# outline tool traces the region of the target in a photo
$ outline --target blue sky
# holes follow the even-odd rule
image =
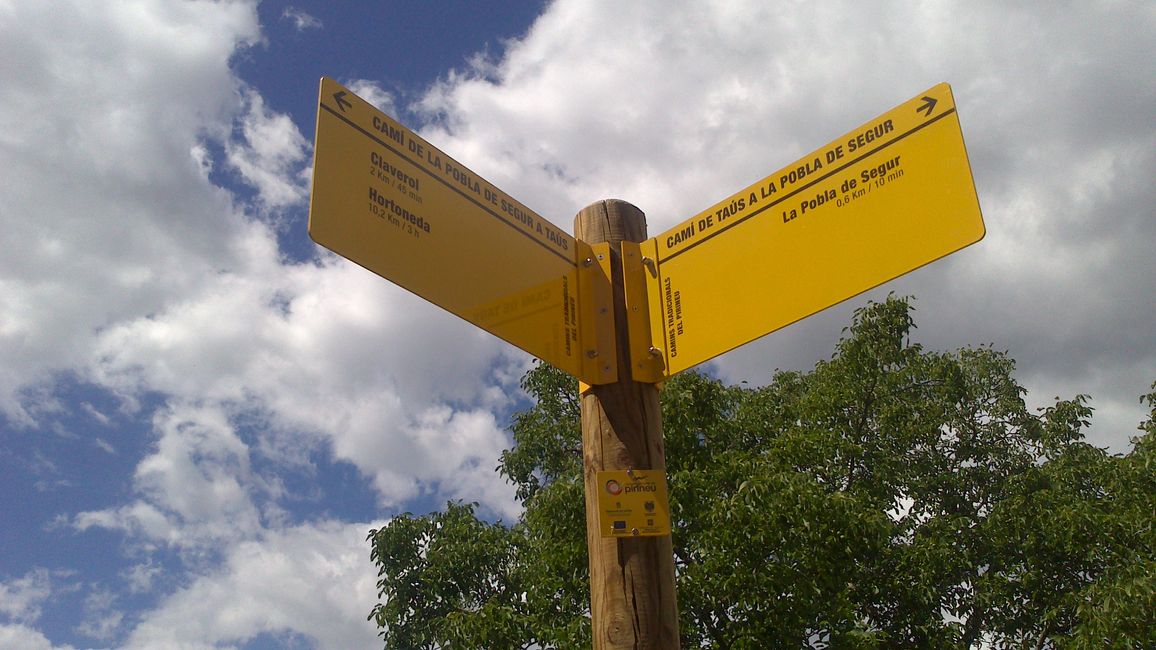
[[[918,339],[938,350],[985,343],[1011,352],[1032,405],[1087,392],[1097,413],[1088,438],[1122,452],[1142,415],[1137,398],[1156,378],[1156,256],[1155,188],[1156,8],[1143,1],[1006,7],[1000,2],[925,3],[915,7],[852,2],[655,2],[451,3],[0,0],[0,494],[0,648],[348,648],[378,644],[365,615],[376,600],[365,532],[401,511],[425,512],[453,498],[480,502],[490,517],[516,518],[513,491],[492,470],[506,444],[509,413],[527,404],[517,385],[528,356],[311,243],[306,231],[318,79],[331,75],[568,232],[578,208],[614,196],[641,206],[654,235],[942,80],[952,83],[988,232],[982,243],[721,357],[706,368],[727,381],[767,382],[774,368],[807,368],[828,355],[854,308],[892,292],[917,295]]]

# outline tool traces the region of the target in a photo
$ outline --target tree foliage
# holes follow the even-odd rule
[[[1038,414],[1028,410],[1009,355],[984,346],[947,353],[928,351],[909,339],[914,325],[910,300],[892,298],[859,310],[832,355],[809,372],[777,372],[765,388],[730,387],[701,374],[685,373],[668,382],[662,394],[681,630],[685,648],[942,648],[1156,648],[1156,454],[1156,388],[1142,399],[1153,410],[1129,454],[1115,457],[1083,441],[1091,414],[1085,395],[1057,402]],[[513,526],[478,519],[473,505],[450,503],[445,511],[421,516],[403,515],[370,534],[381,600],[371,611],[388,648],[589,648],[590,634],[577,387],[573,378],[540,364],[522,382],[537,404],[513,418],[514,447],[503,454],[498,471],[514,483],[525,512]]]

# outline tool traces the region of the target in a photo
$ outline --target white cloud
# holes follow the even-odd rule
[[[131,473],[130,497],[66,518],[77,527],[123,530],[134,564],[120,574],[130,594],[153,594],[165,567],[156,549],[176,549],[189,575],[128,633],[130,647],[202,647],[243,642],[259,634],[303,634],[322,647],[360,647],[377,642],[365,616],[375,594],[364,537],[369,524],[287,524],[278,469],[307,467],[317,453],[353,464],[372,483],[383,506],[401,506],[418,496],[478,500],[506,518],[516,514],[511,491],[492,470],[506,439],[497,415],[508,407],[526,356],[328,252],[304,264],[285,264],[265,213],[302,207],[308,148],[297,127],[230,71],[230,57],[261,38],[254,2],[5,3],[0,20],[0,418],[29,428],[73,407],[102,429],[94,445],[110,454],[136,448],[112,436],[119,418],[152,417],[152,444]],[[919,336],[936,348],[991,341],[1020,361],[1021,375],[1039,398],[1091,391],[1107,423],[1099,440],[1119,443],[1140,419],[1134,396],[1147,388],[1156,359],[1150,335],[1156,289],[1153,219],[1156,135],[1151,126],[1154,10],[1142,2],[1020,8],[991,3],[875,6],[865,4],[601,3],[560,0],[498,61],[483,61],[442,81],[421,101],[430,140],[568,230],[577,208],[605,197],[623,197],[647,210],[652,235],[941,80],[953,82],[989,231],[984,243],[870,294],[917,293]],[[806,367],[829,353],[856,300],[719,360],[716,367],[728,379],[766,380],[772,367]],[[50,574],[34,570],[0,585],[0,608],[14,622],[0,626],[2,647],[53,647],[35,625],[52,587]],[[124,400],[122,412],[64,403],[53,382],[61,374],[108,389]],[[81,632],[111,638],[127,625],[109,591],[93,588]],[[212,183],[220,171],[234,171],[256,190],[254,207]],[[394,99],[373,80],[350,86],[391,113]],[[308,15],[286,10],[299,29],[312,28]],[[44,456],[42,472],[59,479],[61,468]]]
[[[126,317],[152,312],[233,261],[228,242],[242,227],[226,193],[206,182],[202,171],[187,153],[202,136],[229,122],[238,100],[227,62],[237,47],[253,41],[258,33],[254,7],[244,3],[175,3],[155,1],[130,3],[42,2],[9,4],[0,26],[0,165],[5,171],[0,181],[0,261],[0,414],[28,426],[45,407],[41,386],[59,371],[77,367],[92,346],[98,330]]]
[[[156,416],[156,427],[160,434],[155,451],[137,464],[134,482],[147,501],[166,513],[168,519],[179,524],[181,539],[171,540],[178,545],[193,544],[204,539],[214,542],[249,537],[261,528],[260,515],[250,493],[260,481],[251,470],[248,449],[224,415],[217,409],[181,405],[167,408]]]
[[[24,625],[16,624],[6,624],[0,623],[0,647],[24,650],[71,650],[72,646],[56,646],[39,631]]]
[[[310,147],[288,115],[273,113],[267,109],[261,96],[250,89],[245,95],[247,110],[241,120],[241,140],[228,140],[225,147],[227,162],[256,190],[259,204],[265,209],[279,209],[305,202],[308,193],[307,178],[302,168]]]
[[[112,445],[105,440],[101,438],[97,437],[92,440],[92,443],[97,447],[106,453],[112,455],[116,455],[117,451]]]
[[[12,621],[20,623],[34,623],[40,618],[43,605],[52,593],[52,579],[48,569],[38,568],[30,571],[20,578],[0,582],[0,613]]]
[[[1057,6],[971,3],[966,12],[946,3],[882,6],[860,3],[808,3],[805,13],[790,5],[721,2],[692,4],[557,2],[499,62],[449,77],[424,98],[421,106],[437,124],[423,131],[433,142],[566,229],[578,208],[602,198],[624,198],[644,208],[652,236],[940,81],[952,82],[989,234],[981,244],[868,294],[877,300],[891,291],[918,295],[919,336],[929,345],[946,348],[991,342],[1020,361],[1021,377],[1036,397],[1089,392],[1106,406],[1096,420],[1094,441],[1121,449],[1141,413],[1134,399],[1151,383],[1156,354],[1150,334],[1156,290],[1156,258],[1147,251],[1156,234],[1150,206],[1155,202],[1156,134],[1148,117],[1156,98],[1152,83],[1156,15],[1149,3],[1125,2],[1085,5],[1080,12]],[[774,367],[807,367],[827,355],[860,298],[719,359],[715,367],[729,380],[766,381]]]
[[[295,28],[299,31],[304,31],[308,29],[318,29],[323,26],[320,20],[302,10],[295,7],[286,7],[282,14],[282,19],[287,19],[293,22]]]
[[[77,627],[78,632],[87,637],[103,641],[111,640],[116,634],[124,621],[124,613],[116,609],[117,597],[113,592],[102,589],[98,589],[91,592],[85,597],[83,605],[83,617]]]
[[[262,452],[281,462],[294,462],[299,455],[327,445],[339,459],[350,461],[374,480],[384,505],[396,505],[447,479],[460,482],[464,472],[487,486],[479,492],[505,500],[486,504],[501,511],[513,507],[511,495],[498,476],[469,471],[473,465],[494,466],[507,438],[493,417],[476,409],[496,406],[490,386],[478,386],[476,378],[487,375],[501,344],[496,339],[436,312],[433,307],[347,263],[328,260],[322,265],[281,266],[271,240],[259,229],[250,240],[247,267],[234,274],[220,274],[204,291],[158,314],[107,328],[98,341],[93,366],[96,381],[128,396],[147,390],[160,390],[176,399],[212,404],[233,416],[249,410],[264,413],[270,426],[262,433]],[[442,447],[429,441],[454,442],[462,421],[470,422],[469,446]],[[437,422],[447,428],[440,432],[428,426],[428,412],[451,413]],[[447,404],[462,405],[460,418],[448,410]]]
[[[506,515],[514,508],[511,490],[491,471],[507,438],[489,408],[504,408],[524,355],[504,355],[501,343],[329,253],[305,264],[284,264],[273,230],[213,179],[221,169],[234,171],[254,188],[259,212],[302,207],[307,146],[295,125],[230,73],[228,62],[237,50],[260,39],[254,3],[171,3],[146,1],[97,7],[78,2],[26,3],[9,9],[0,24],[0,226],[0,414],[13,423],[33,428],[72,408],[106,430],[119,419],[152,417],[152,443],[132,472],[129,499],[57,519],[81,531],[99,528],[121,531],[135,564],[120,574],[129,593],[154,593],[160,566],[190,570],[191,582],[131,632],[131,642],[151,647],[243,640],[264,631],[297,630],[327,647],[360,647],[375,638],[364,617],[374,592],[362,525],[285,528],[284,487],[274,472],[308,465],[319,452],[353,464],[379,489],[382,505],[396,506],[417,495],[475,499]],[[116,638],[129,620],[109,585],[93,586],[75,630],[100,640]],[[90,403],[66,404],[56,395],[54,379],[61,374],[108,389],[124,403],[115,419]],[[37,575],[4,584],[15,623],[32,622],[44,601]],[[27,645],[49,643],[37,630],[10,624],[0,632]],[[109,453],[138,447],[104,435],[93,444]],[[60,474],[52,458],[44,457],[45,472]]]
[[[270,532],[264,539],[244,542],[231,548],[220,570],[195,578],[189,585],[166,598],[156,610],[147,613],[125,643],[125,648],[208,648],[241,643],[262,633],[294,632],[309,637],[321,650],[368,647],[377,644],[376,629],[365,619],[376,598],[376,572],[369,560],[365,539],[368,530],[383,524],[329,522]]]
[[[111,418],[89,403],[84,402],[79,405],[81,409],[100,424],[107,427],[111,424]],[[111,449],[106,449],[106,451],[113,453]]]
[[[95,527],[124,531],[134,545],[147,552],[161,548],[177,550],[189,566],[201,567],[205,561],[215,561],[215,553],[224,547],[257,538],[269,527],[280,525],[284,517],[277,501],[284,493],[277,478],[253,471],[250,446],[242,440],[228,414],[219,407],[200,404],[171,404],[154,415],[154,427],[158,438],[151,452],[137,464],[133,480],[136,501],[107,509],[78,513],[71,522],[80,532]],[[147,561],[127,571],[125,579],[132,591],[148,591],[159,569]]]
[[[380,110],[390,115],[397,115],[393,95],[382,88],[380,82],[363,79],[354,79],[343,84],[355,94]]]
[[[152,590],[155,580],[163,575],[164,570],[162,566],[150,559],[130,566],[122,572],[121,577],[127,586],[130,594],[146,593]]]

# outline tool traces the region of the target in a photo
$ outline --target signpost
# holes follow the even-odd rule
[[[321,81],[309,231],[316,242],[581,379],[584,471],[594,648],[678,648],[677,611],[657,382],[976,242],[985,233],[950,86],[939,84],[652,239],[646,239],[644,215],[635,207],[620,201],[602,201],[579,211],[572,237],[329,78]]]
[[[636,505],[607,489],[609,480],[616,480],[621,487],[638,476],[639,484],[665,484],[665,454],[658,384],[639,381],[630,373],[628,345],[618,345],[620,380],[612,384],[580,387],[580,402],[587,547],[588,552],[593,646],[597,649],[679,648],[677,603],[672,539],[656,516],[653,522],[632,518]],[[645,216],[637,207],[622,201],[603,200],[581,209],[574,220],[574,231],[579,240],[610,243],[617,332],[626,331],[627,310],[622,278],[631,268],[620,254],[620,247],[646,239]],[[669,512],[669,500],[655,490],[654,502],[657,513]],[[626,521],[628,528],[615,528],[615,521]]]
[[[613,382],[616,375],[607,252],[581,243],[331,79],[321,79],[316,137],[309,233],[316,242],[592,385]]]

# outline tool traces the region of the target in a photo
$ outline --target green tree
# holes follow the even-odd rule
[[[914,325],[910,300],[891,298],[858,311],[832,355],[809,372],[778,372],[764,388],[729,387],[698,373],[685,373],[668,382],[662,395],[683,647],[691,648],[866,648],[891,647],[1156,648],[1156,462],[1153,455],[1156,390],[1142,398],[1152,410],[1130,454],[1114,457],[1082,441],[1091,413],[1084,396],[1058,401],[1040,414],[1028,411],[1009,356],[985,346],[946,353],[927,351],[909,339]],[[589,648],[590,636],[577,387],[573,378],[540,364],[522,380],[536,405],[513,419],[514,448],[504,453],[498,470],[515,484],[525,513],[512,525],[478,519],[474,505],[450,503],[444,512],[396,518],[370,535],[381,600],[370,612],[390,648]]]

